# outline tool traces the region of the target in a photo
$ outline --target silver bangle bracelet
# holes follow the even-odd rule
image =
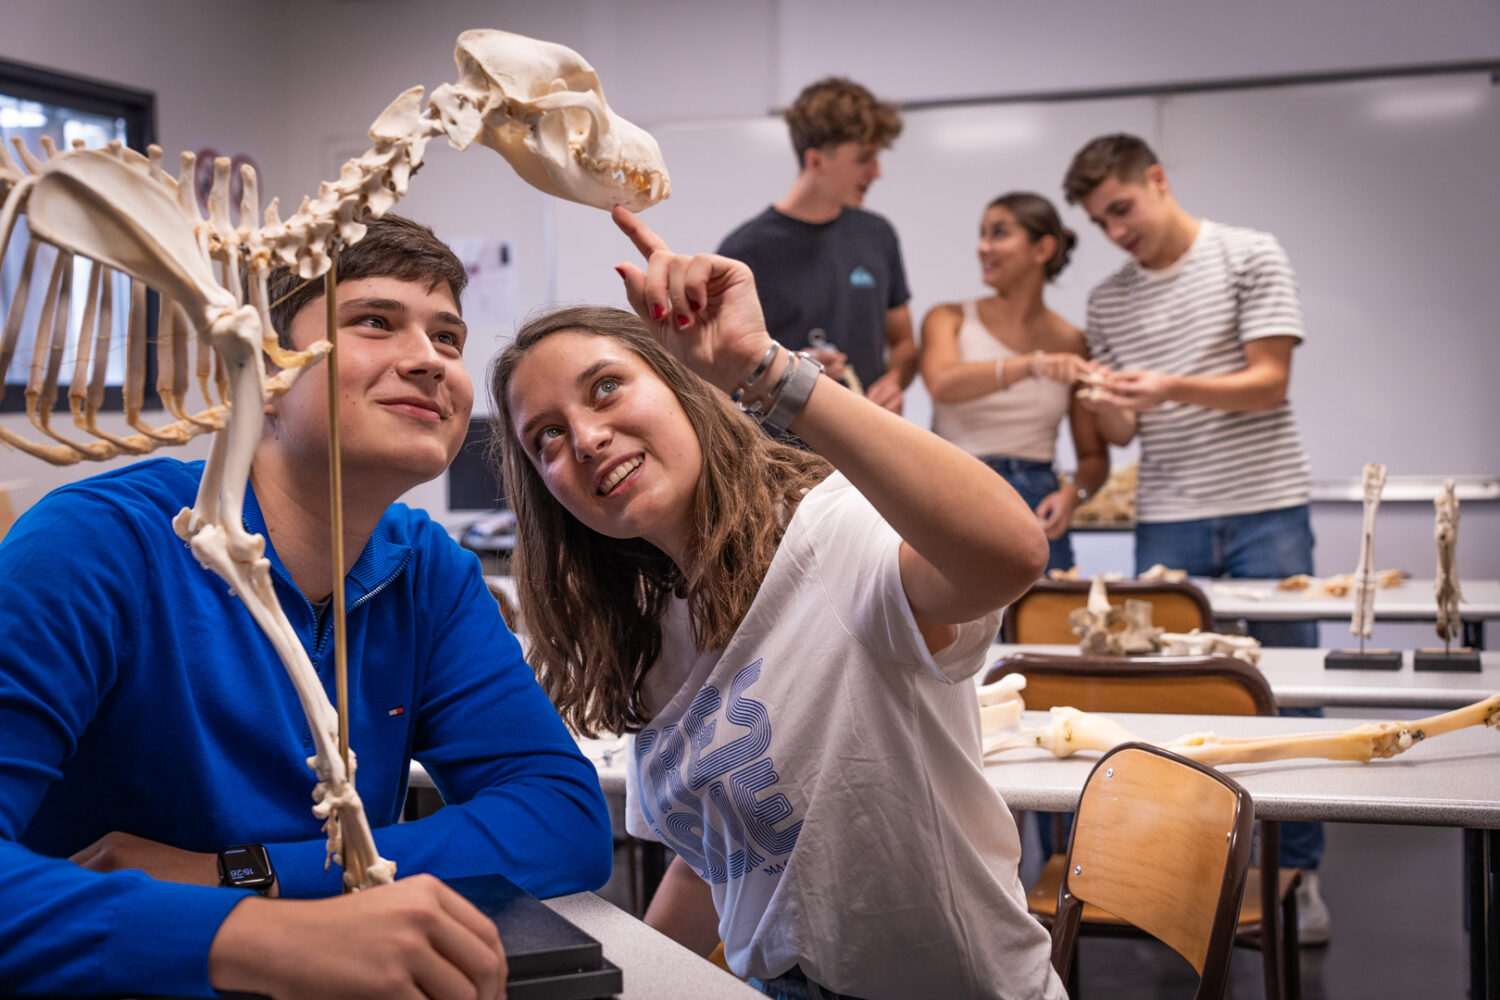
[[[805,352],[795,354],[796,366],[783,390],[775,397],[762,421],[763,426],[774,435],[785,431],[805,407],[812,390],[824,368],[822,364]]]
[[[770,365],[780,348],[779,343],[773,341],[766,351],[759,363],[747,379],[731,396],[731,402],[738,404],[746,391],[750,390]]]
[[[747,406],[737,403],[742,411],[758,421],[764,419],[763,414],[774,406],[788,382],[797,364],[797,355],[789,352],[786,363],[778,379],[764,397]]]

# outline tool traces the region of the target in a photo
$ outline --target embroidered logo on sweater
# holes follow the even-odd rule
[[[764,704],[747,696],[746,692],[759,678],[763,662],[759,658],[733,676],[726,699],[712,685],[705,685],[690,705],[679,724],[639,732],[634,744],[645,811],[656,835],[710,884],[722,884],[760,867],[768,874],[779,874],[797,839],[802,821],[783,825],[794,813],[790,802],[781,791],[763,794],[779,782],[773,759],[767,754],[772,730]],[[718,821],[712,826],[705,824],[706,814]]]
[[[852,287],[871,288],[875,288],[877,283],[875,277],[862,265],[856,267],[850,274],[849,280]]]

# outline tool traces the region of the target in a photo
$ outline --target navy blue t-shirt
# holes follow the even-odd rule
[[[883,217],[859,209],[845,208],[837,218],[827,223],[806,223],[770,208],[733,231],[720,245],[718,253],[746,262],[754,272],[761,303],[771,336],[792,350],[804,349],[818,339],[812,332],[819,329],[827,343],[845,353],[863,385],[868,386],[886,371],[885,312],[906,303],[910,297],[896,233]]]

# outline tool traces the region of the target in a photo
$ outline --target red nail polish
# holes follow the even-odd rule
[[[688,303],[691,312],[696,312],[698,311],[703,307],[696,301],[689,298]]]
[[[617,265],[614,269],[619,276],[623,279],[626,277],[626,273],[624,269],[623,265]]]
[[[663,306],[656,304],[651,307],[651,311],[653,318],[658,319],[662,318],[665,314],[666,310]]]
[[[675,316],[676,323],[679,328],[684,328],[692,322],[690,318],[682,315]]]

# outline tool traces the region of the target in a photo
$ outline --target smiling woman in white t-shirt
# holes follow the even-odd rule
[[[982,775],[978,710],[970,679],[981,667],[1002,607],[1038,578],[1046,541],[1027,505],[1001,478],[965,452],[823,378],[814,362],[790,354],[767,335],[749,268],[725,257],[673,255],[639,220],[617,208],[616,221],[648,259],[647,269],[619,268],[636,315],[604,308],[572,308],[530,321],[494,363],[492,386],[518,534],[513,566],[533,664],[564,718],[581,732],[632,732],[627,827],[666,843],[676,854],[646,920],[704,954],[722,939],[728,965],[772,996],[1062,997],[1045,932],[1028,913],[1017,871],[1019,841],[1011,815]],[[731,404],[728,394],[774,430],[790,430],[817,454],[778,444]]]

